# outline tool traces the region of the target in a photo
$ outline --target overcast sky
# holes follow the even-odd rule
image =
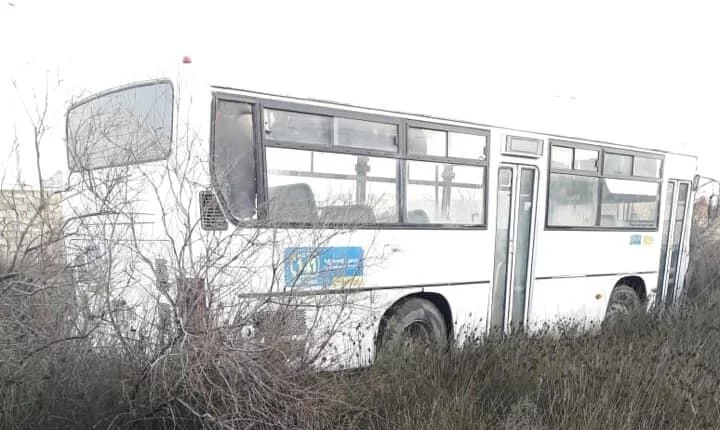
[[[33,172],[27,167],[32,148],[21,100],[33,107],[33,91],[39,98],[49,86],[51,130],[44,144],[43,166],[49,171],[65,168],[61,120],[69,98],[136,80],[175,74],[183,55],[192,55],[194,68],[212,76],[212,83],[303,97],[307,96],[369,106],[445,116],[466,120],[699,154],[701,174],[720,176],[714,167],[718,158],[716,125],[720,116],[720,24],[720,10],[711,3],[602,1],[590,7],[588,2],[475,3],[362,1],[346,7],[346,2],[276,1],[233,2],[1,0],[0,7],[0,161],[10,153],[13,136],[17,133],[25,150],[20,155],[24,181],[33,182]],[[13,160],[3,163],[0,170],[13,170]]]

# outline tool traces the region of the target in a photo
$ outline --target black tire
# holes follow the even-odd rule
[[[411,346],[415,348],[419,347],[424,350],[446,351],[448,344],[448,329],[443,316],[434,304],[427,300],[413,297],[404,301],[397,306],[387,320],[387,324],[380,338],[379,351],[381,353],[394,348]]]
[[[632,287],[622,284],[615,287],[611,294],[606,312],[605,319],[606,322],[611,322],[623,317],[625,317],[639,310],[642,305],[642,302],[636,291]]]

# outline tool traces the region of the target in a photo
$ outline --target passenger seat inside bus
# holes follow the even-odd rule
[[[321,213],[321,219],[323,222],[330,223],[344,224],[348,223],[355,224],[372,224],[376,222],[374,213],[371,207],[367,205],[357,204],[345,205],[327,206],[320,209]]]
[[[305,183],[299,183],[297,184],[283,185],[268,188],[269,206],[269,220],[276,222],[297,222],[318,223],[318,214],[313,192],[309,185]]]
[[[411,224],[429,224],[430,222],[429,217],[425,211],[421,209],[413,210],[408,211],[407,216],[407,222]]]

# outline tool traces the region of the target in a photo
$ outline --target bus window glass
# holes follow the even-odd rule
[[[637,181],[605,178],[603,182],[601,209],[601,226],[608,227],[629,227],[652,228],[656,226],[659,207],[658,203],[659,195],[659,184],[654,182]]]
[[[604,160],[604,175],[616,175],[631,176],[633,165],[633,157],[629,155],[606,153]]]
[[[269,109],[265,109],[264,114],[265,135],[266,139],[278,142],[297,144],[322,145],[327,146],[331,144],[332,117],[294,112]]]
[[[474,166],[464,166],[429,162],[409,161],[407,167],[408,174],[407,191],[407,222],[413,224],[438,224],[443,223],[469,225],[480,225],[485,223],[484,204],[484,167]]]
[[[410,128],[408,132],[408,152],[412,154],[446,157],[447,143],[447,132],[443,131],[417,128]]]
[[[574,165],[574,170],[597,171],[599,155],[598,151],[575,148]]]
[[[252,108],[250,104],[219,100],[217,103],[214,126],[214,149],[212,153],[212,163],[214,171],[214,178],[231,214],[240,219],[248,219],[255,215],[256,201],[255,163],[253,131]]]
[[[358,148],[374,149],[395,152],[398,150],[398,131],[396,125],[358,120],[339,117],[335,119],[335,145]]]
[[[553,173],[550,176],[548,207],[548,222],[549,226],[570,227],[582,227],[595,226],[598,206],[598,182],[601,178]]]
[[[573,149],[571,148],[553,145],[551,152],[551,167],[557,169],[562,169],[571,170],[573,165]]]
[[[394,223],[398,221],[397,196],[397,161],[393,159],[343,154],[338,154],[279,148],[267,148],[269,221],[309,224],[359,224]]]
[[[653,158],[644,157],[638,156],[634,157],[633,171],[633,175],[637,176],[659,178],[660,174],[661,160]]]
[[[448,157],[461,158],[472,160],[484,160],[485,158],[487,141],[486,136],[464,133],[448,132]]]

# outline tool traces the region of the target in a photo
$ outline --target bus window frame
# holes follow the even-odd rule
[[[548,171],[547,178],[547,189],[545,201],[545,230],[554,231],[640,231],[655,232],[659,231],[660,224],[662,197],[662,187],[664,176],[665,158],[663,154],[624,149],[563,139],[551,139],[549,141],[549,147],[547,165]],[[602,206],[602,179],[616,179],[631,180],[656,183],[658,187],[658,192],[655,215],[654,227],[635,227],[601,226],[600,221]],[[596,222],[594,226],[561,226],[549,224],[550,202],[550,178],[553,173],[594,177],[599,178],[598,185],[598,190]],[[604,175],[604,162],[606,153],[646,157],[660,160],[659,177],[636,176],[630,175]],[[554,145],[573,149],[577,148],[598,151],[599,157],[596,171],[552,168],[552,149]],[[574,151],[572,164],[574,168]]]
[[[488,230],[488,202],[489,198],[488,181],[489,177],[491,133],[489,129],[471,126],[467,127],[428,121],[419,121],[399,116],[392,116],[303,103],[269,99],[228,93],[219,90],[212,92],[210,119],[210,160],[215,149],[215,118],[217,103],[221,101],[246,103],[252,106],[254,125],[254,147],[256,183],[256,219],[240,219],[229,213],[226,199],[216,191],[224,213],[235,226],[247,228],[339,229],[362,230]],[[398,221],[393,223],[328,223],[276,222],[268,219],[268,178],[266,149],[271,147],[290,149],[394,159],[397,165],[396,182],[396,207],[398,211]],[[483,167],[482,188],[483,219],[481,224],[442,223],[407,223],[406,191],[407,169],[407,161],[422,161],[437,162],[454,165],[478,166]],[[396,125],[398,129],[398,143],[396,152],[336,145],[295,144],[266,138],[264,130],[264,109],[272,109]],[[417,154],[409,154],[407,138],[409,127],[427,128],[436,130],[485,136],[485,159],[478,160],[450,157],[424,156]],[[210,162],[211,187],[215,190],[219,190],[213,164]]]

